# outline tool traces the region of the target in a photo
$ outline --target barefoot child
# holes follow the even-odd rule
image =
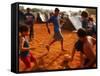
[[[21,47],[19,47],[20,53],[20,59],[22,60],[25,65],[25,67],[24,71],[31,68],[32,66],[31,65],[31,61],[35,63],[36,63],[36,59],[33,57],[31,52],[29,51],[33,49],[29,47],[28,35],[29,37],[28,27],[24,26],[21,26],[20,29],[21,34],[20,39],[19,43],[20,42],[19,46]]]
[[[80,68],[91,68],[93,65],[94,64],[96,63],[96,57],[93,52],[93,46],[96,42],[96,39],[92,38],[94,37],[88,36],[87,35],[85,29],[82,29],[82,28],[78,30],[77,34],[79,38],[79,40],[75,43],[73,52],[72,53],[72,59],[73,59],[75,52],[75,51],[79,51],[81,55],[80,54],[81,64]]]
[[[49,43],[50,44],[45,47],[49,50],[51,45],[57,41],[60,41],[61,43],[61,50],[64,51],[63,44],[63,37],[61,31],[60,19],[59,14],[60,10],[57,8],[56,7],[54,12],[56,12],[52,15],[54,16],[51,16],[49,20],[47,21],[46,26],[48,30],[49,34],[50,32],[50,31],[48,27],[48,23],[52,22],[54,26],[54,33],[53,40]]]

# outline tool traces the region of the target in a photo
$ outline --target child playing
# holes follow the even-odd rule
[[[77,34],[79,38],[79,40],[75,43],[74,48],[72,54],[72,59],[73,59],[75,52],[75,51],[79,51],[81,55],[80,54],[81,58],[80,56],[81,61],[81,65],[80,68],[91,68],[93,65],[94,64],[96,63],[96,57],[93,52],[93,46],[96,42],[96,39],[90,36],[87,36],[85,29],[80,28],[77,33]],[[84,60],[85,60],[85,61],[84,62]]]
[[[53,38],[55,38],[49,43],[50,44],[45,47],[49,50],[51,45],[55,42],[58,41],[62,42],[61,43],[61,50],[64,51],[63,44],[63,37],[61,31],[60,19],[59,14],[60,10],[57,8],[56,7],[54,12],[56,12],[52,15],[54,16],[51,16],[49,20],[47,21],[46,26],[48,30],[49,34],[50,32],[50,31],[48,27],[48,23],[52,22],[54,26],[54,34]]]
[[[20,59],[24,62],[25,66],[25,70],[27,70],[31,68],[32,66],[31,65],[31,61],[37,64],[36,61],[37,60],[33,57],[31,52],[30,51],[30,50],[34,49],[29,47],[28,35],[29,37],[28,27],[24,26],[21,26],[20,29],[21,34],[20,39],[19,43],[20,42],[19,46],[20,45],[19,49],[20,51]]]
[[[88,17],[89,15],[87,11],[82,11],[81,16],[81,18],[82,28],[84,28],[86,31],[88,27]]]

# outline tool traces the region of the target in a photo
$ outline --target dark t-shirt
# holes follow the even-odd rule
[[[85,29],[89,28],[88,27],[88,19],[85,19],[85,17],[82,21],[82,27]]]
[[[32,25],[34,21],[34,17],[35,18],[31,13],[26,13],[25,16],[25,23],[28,25]]]

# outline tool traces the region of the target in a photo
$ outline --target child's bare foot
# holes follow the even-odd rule
[[[46,45],[47,50],[49,51],[50,48],[49,45]]]

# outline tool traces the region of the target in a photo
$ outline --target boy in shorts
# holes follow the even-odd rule
[[[61,50],[64,51],[65,51],[63,47],[63,37],[61,31],[61,27],[62,25],[60,23],[60,19],[59,14],[60,10],[57,8],[56,7],[53,15],[53,16],[50,17],[50,20],[49,18],[46,24],[46,28],[47,27],[49,33],[50,33],[49,26],[48,28],[48,23],[52,22],[54,26],[54,32],[53,39],[46,47],[49,52],[49,50],[51,45],[57,41],[60,41],[61,43]]]

